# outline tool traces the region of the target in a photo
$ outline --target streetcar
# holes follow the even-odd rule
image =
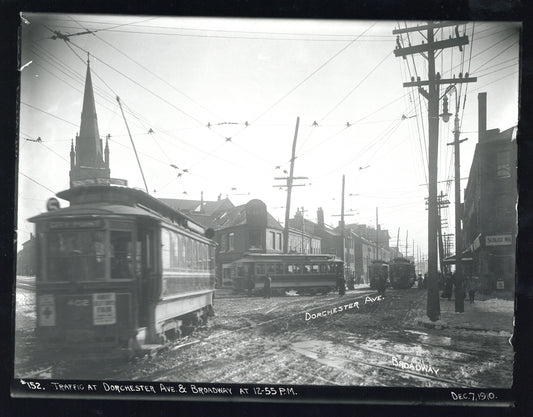
[[[389,265],[389,277],[391,286],[396,289],[406,289],[410,288],[414,285],[416,278],[415,267],[412,262],[405,258],[394,258]]]
[[[389,265],[386,261],[380,260],[373,260],[369,266],[369,281],[371,289],[376,289],[380,286],[377,284],[381,281],[385,282],[387,286],[389,282]]]
[[[273,294],[282,295],[291,291],[301,294],[313,295],[319,293],[324,294],[338,289],[339,279],[344,274],[344,262],[333,255],[305,254],[257,254],[247,253],[240,259],[232,262],[233,287],[235,291],[257,295],[263,293],[266,277],[271,276],[271,290]]]
[[[70,202],[70,207],[55,209],[28,219],[35,224],[37,241],[36,301],[36,334],[40,342],[47,346],[51,344],[61,347],[103,345],[135,352],[149,345],[163,344],[168,338],[175,338],[201,324],[212,314],[215,289],[215,243],[210,239],[214,233],[141,190],[107,185],[94,185],[71,188],[58,193],[58,197]]]

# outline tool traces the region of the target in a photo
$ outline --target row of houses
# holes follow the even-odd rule
[[[183,212],[207,228],[212,228],[215,232],[214,240],[218,243],[216,261],[217,281],[221,287],[232,285],[231,264],[246,253],[284,253],[283,240],[283,226],[268,212],[266,204],[262,200],[254,199],[245,204],[236,206],[227,198],[220,198],[216,201],[169,199],[160,199],[173,208]],[[396,249],[389,246],[390,237],[387,230],[377,230],[365,225],[357,224],[339,225],[335,227],[325,224],[323,211],[320,207],[317,211],[317,223],[305,218],[299,209],[289,221],[288,253],[323,254],[331,254],[345,260],[345,274],[348,282],[359,283],[368,283],[368,265],[377,258],[388,261],[393,257],[401,255]]]

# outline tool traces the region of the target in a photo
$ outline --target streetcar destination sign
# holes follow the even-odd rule
[[[48,225],[49,229],[62,229],[83,228],[95,228],[102,227],[102,220],[78,220],[76,221],[61,221],[49,222]]]

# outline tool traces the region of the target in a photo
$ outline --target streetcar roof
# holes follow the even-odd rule
[[[148,217],[159,220],[170,220],[182,226],[201,234],[205,233],[205,228],[199,223],[178,210],[171,207],[160,200],[149,195],[142,190],[108,185],[92,185],[71,188],[57,193],[58,197],[71,202],[71,206],[40,214],[29,219],[29,221],[36,222],[61,216],[85,216],[110,215],[115,214]]]
[[[258,254],[246,254],[241,258],[233,262],[247,263],[245,262],[267,262],[272,261],[276,262],[291,261],[293,262],[298,261],[323,261],[325,260],[338,262],[342,262],[342,260],[330,254],[265,254],[262,253]]]

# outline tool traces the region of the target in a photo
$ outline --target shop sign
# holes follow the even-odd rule
[[[93,296],[93,325],[111,325],[116,323],[116,293],[94,293]]]
[[[496,235],[486,236],[486,241],[485,239],[486,246],[494,246],[511,245],[512,243],[512,235],[510,234],[506,234],[504,235]]]

